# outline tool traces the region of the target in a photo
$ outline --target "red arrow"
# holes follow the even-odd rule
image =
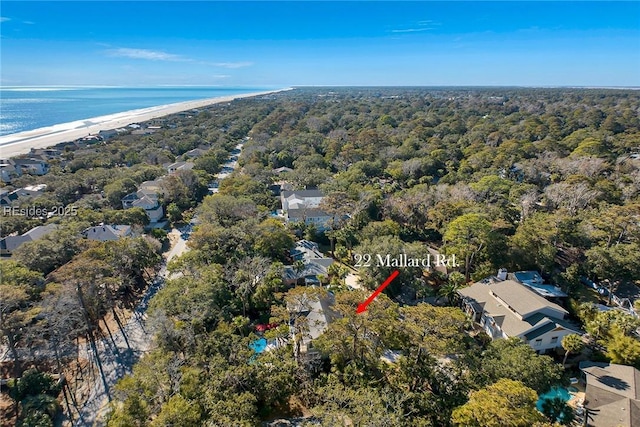
[[[399,270],[394,270],[388,278],[376,289],[366,301],[358,305],[356,312],[358,314],[366,311],[368,305],[399,275]]]

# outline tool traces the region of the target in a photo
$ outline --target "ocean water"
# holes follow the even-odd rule
[[[0,87],[0,136],[7,135],[54,125],[132,110],[188,101],[270,90],[270,88],[229,88],[188,86],[190,87],[155,87],[149,88],[127,87]]]

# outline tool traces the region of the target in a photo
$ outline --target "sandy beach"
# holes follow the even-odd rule
[[[277,90],[251,93],[176,103],[141,109],[92,118],[41,128],[0,137],[0,158],[7,158],[28,153],[33,148],[46,148],[62,142],[72,141],[90,135],[96,134],[100,131],[125,127],[130,124],[144,122],[156,118],[180,112],[200,108],[219,103],[229,102],[236,99],[265,95],[290,90],[290,88]]]

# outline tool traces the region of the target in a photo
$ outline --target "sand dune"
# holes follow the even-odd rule
[[[29,152],[31,148],[46,148],[62,142],[72,141],[92,134],[96,134],[101,130],[121,128],[133,123],[138,123],[180,112],[200,108],[214,104],[228,102],[236,99],[271,94],[289,89],[251,93],[184,102],[128,111],[109,115],[70,122],[4,136],[0,137],[0,158],[8,158]]]

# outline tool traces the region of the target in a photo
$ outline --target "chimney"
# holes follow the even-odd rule
[[[503,281],[507,279],[507,269],[503,268],[500,268],[498,271],[497,278],[498,280]]]

